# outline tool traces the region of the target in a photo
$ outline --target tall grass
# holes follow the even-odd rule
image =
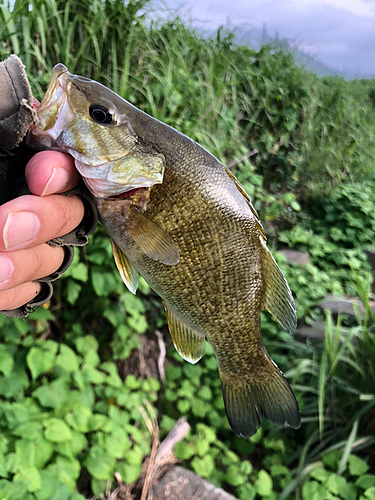
[[[349,177],[359,180],[373,172],[371,159],[375,152],[375,140],[373,128],[375,113],[368,96],[371,92],[371,84],[365,89],[349,85],[341,79],[318,79],[315,75],[296,66],[292,55],[278,46],[266,45],[257,50],[235,46],[233,35],[220,29],[214,37],[204,37],[189,29],[177,18],[168,22],[149,21],[146,26],[145,14],[152,6],[148,0],[135,0],[124,2],[120,0],[69,1],[47,0],[16,0],[11,11],[8,4],[0,7],[2,51],[17,53],[25,63],[35,92],[39,97],[43,94],[50,70],[58,62],[63,62],[71,71],[100,81],[158,118],[177,127],[207,147],[224,162],[238,165],[237,169],[250,171],[250,161],[235,162],[255,151],[250,160],[264,179],[264,185],[275,194],[291,190],[302,194],[308,190],[321,189]]]

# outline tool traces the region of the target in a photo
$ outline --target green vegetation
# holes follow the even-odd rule
[[[162,439],[182,414],[192,426],[188,437],[176,447],[177,456],[199,474],[243,499],[311,499],[370,500],[375,498],[375,321],[371,313],[369,265],[363,251],[375,245],[375,132],[375,81],[347,81],[337,78],[319,78],[296,66],[291,55],[279,47],[270,45],[257,50],[236,46],[232,35],[219,30],[215,36],[204,38],[178,20],[152,21],[147,18],[148,1],[96,0],[92,1],[16,0],[13,11],[0,4],[0,56],[16,52],[24,62],[36,97],[42,98],[53,64],[62,61],[71,71],[99,80],[142,109],[198,141],[232,169],[252,199],[265,225],[271,250],[287,247],[308,251],[312,262],[299,267],[288,263],[276,254],[295,296],[299,319],[323,319],[316,305],[329,292],[360,297],[366,314],[358,313],[355,325],[327,315],[325,341],[299,341],[289,336],[265,313],[262,318],[265,346],[292,384],[302,412],[302,426],[300,430],[278,429],[265,421],[257,434],[248,440],[235,437],[226,422],[215,356],[207,343],[202,361],[194,366],[182,361],[171,345],[161,302],[143,281],[136,297],[126,290],[114,266],[110,245],[102,229],[98,228],[87,247],[77,251],[73,265],[56,285],[52,303],[29,316],[28,322],[0,318],[0,498],[16,500],[81,499],[103,493],[117,471],[125,482],[134,483],[150,450],[151,437],[139,409],[145,400],[154,405]],[[168,348],[165,385],[157,380],[156,359],[155,329],[161,331]]]

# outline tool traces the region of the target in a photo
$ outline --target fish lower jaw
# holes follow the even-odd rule
[[[117,183],[103,179],[97,179],[87,178],[83,177],[84,182],[94,197],[101,198],[105,199],[112,198],[120,199],[128,197],[136,191],[142,189],[151,187],[154,183],[151,184],[151,185],[144,180],[136,184],[132,183],[127,185]]]

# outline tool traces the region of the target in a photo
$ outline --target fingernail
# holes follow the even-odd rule
[[[62,168],[58,168],[54,167],[52,170],[52,173],[41,195],[42,196],[53,194],[57,192],[62,192],[65,187],[68,183],[69,179],[67,171]]]
[[[19,212],[15,213],[10,213],[8,216],[4,226],[3,233],[4,246],[6,250],[15,249],[34,239],[40,228],[40,224],[39,220],[35,214],[30,212]]]
[[[7,281],[8,280],[12,277],[14,271],[14,267],[13,263],[8,257],[4,256],[0,256],[0,285]]]

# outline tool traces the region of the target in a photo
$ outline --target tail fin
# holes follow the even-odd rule
[[[294,395],[287,381],[277,366],[268,355],[266,355],[269,363],[266,370],[253,379],[248,380],[243,383],[236,379],[232,384],[230,378],[224,376],[220,373],[223,394],[226,412],[229,423],[235,433],[239,436],[247,438],[255,434],[261,424],[262,419],[264,418],[280,426],[289,426],[296,429],[300,427],[300,415],[298,405]]]

